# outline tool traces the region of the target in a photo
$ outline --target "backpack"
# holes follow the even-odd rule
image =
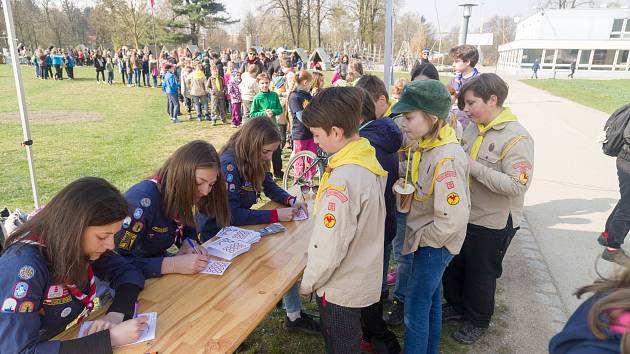
[[[604,128],[605,138],[602,144],[603,153],[609,156],[616,157],[620,152],[624,144],[625,144],[624,133],[630,119],[630,104],[628,104],[616,110],[609,118],[605,124]]]

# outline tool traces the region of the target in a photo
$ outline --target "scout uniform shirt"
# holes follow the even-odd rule
[[[329,167],[332,171],[327,179],[323,178],[316,203],[316,209],[309,221],[313,230],[308,250],[308,258],[300,288],[300,294],[310,294],[314,292],[327,301],[340,306],[355,308],[367,307],[379,301],[381,294],[381,284],[383,268],[383,256],[385,209],[384,194],[387,173],[381,168],[376,159],[374,149],[367,140],[362,138],[345,146],[329,159]],[[357,159],[346,164],[335,166],[334,158],[347,152],[366,161],[369,167],[363,167]]]
[[[419,247],[447,248],[450,254],[455,255],[459,253],[465,238],[467,225],[470,209],[470,197],[468,187],[469,170],[468,165],[468,158],[462,148],[454,138],[455,132],[451,126],[447,125],[440,130],[440,137],[445,131],[453,137],[452,142],[437,146],[429,146],[421,152],[420,162],[416,170],[411,173],[411,178],[414,183],[415,191],[410,211],[407,218],[405,237],[402,254],[409,254],[415,252]]]
[[[84,312],[86,305],[75,296],[66,285],[53,282],[51,278],[47,260],[42,250],[43,246],[31,241],[18,241],[7,248],[0,258],[0,302],[1,306],[0,321],[0,353],[59,353],[61,345],[60,341],[50,341],[51,338],[64,331],[66,327]],[[132,284],[141,288],[145,285],[142,273],[115,253],[108,252],[92,264],[94,275],[111,282],[111,287],[116,288],[122,284]],[[104,336],[102,331],[84,338],[63,342],[85,349],[85,345],[91,343],[94,347],[93,353],[111,352],[111,345],[109,335]],[[90,288],[87,284],[85,289],[78,289],[89,298]]]
[[[511,213],[514,229],[520,225],[525,193],[530,186],[533,174],[534,156],[534,143],[532,138],[525,128],[518,122],[508,107],[504,108],[502,113],[486,127],[485,134],[480,134],[480,128],[485,128],[478,124],[470,124],[464,133],[462,140],[462,146],[472,160],[470,164],[470,192],[472,204],[469,223],[492,229],[500,230],[505,228]],[[475,149],[475,141],[479,147]]]
[[[129,206],[129,216],[123,222],[121,230],[115,236],[116,250],[121,255],[130,259],[131,263],[143,272],[146,278],[160,276],[163,257],[168,256],[166,252],[174,243],[179,246],[184,238],[198,239],[194,228],[180,225],[177,221],[168,217],[161,208],[162,198],[156,180],[145,180],[133,186],[124,194]]]

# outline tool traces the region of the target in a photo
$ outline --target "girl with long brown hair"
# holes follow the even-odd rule
[[[49,353],[112,353],[112,347],[129,344],[137,340],[147,324],[144,317],[133,319],[135,301],[144,284],[142,273],[114,252],[114,237],[127,214],[126,201],[116,188],[102,178],[86,177],[73,182],[59,192],[45,207],[12,233],[5,243],[5,250],[0,259],[0,300],[2,304],[0,327],[0,353],[42,352]],[[50,339],[65,330],[66,326],[76,320],[81,321],[93,310],[96,291],[95,276],[109,281],[116,291],[113,302],[105,316],[93,322],[86,337],[67,341],[50,341]]]
[[[600,278],[592,284],[578,289],[575,294],[579,298],[586,293],[594,293],[572,315],[561,332],[554,336],[549,343],[549,354],[589,354],[593,353],[602,354],[617,353],[630,354],[630,337],[628,333],[630,329],[630,267],[626,264],[624,269],[618,272],[610,279]]]
[[[229,222],[229,212],[225,187],[220,168],[219,156],[212,144],[197,139],[181,147],[173,153],[151,178],[132,186],[125,194],[129,207],[129,216],[116,236],[117,251],[122,255],[132,259],[132,263],[142,270],[146,277],[155,277],[169,273],[194,274],[204,269],[208,262],[207,251],[202,247],[191,247],[183,240],[188,238],[197,242],[201,241],[197,235],[195,217],[195,213],[203,213],[220,226],[227,226]],[[173,258],[168,256],[167,251],[174,243],[180,250]]]
[[[268,117],[257,117],[246,121],[243,127],[233,135],[221,151],[221,165],[228,187],[229,202],[231,214],[231,224],[235,226],[274,223],[280,221],[291,221],[300,208],[306,210],[306,204],[298,202],[296,198],[282,189],[274,182],[270,171],[272,155],[279,147],[281,139],[279,131],[274,122]],[[290,331],[301,331],[312,334],[319,333],[319,327],[310,316],[301,311],[301,303],[298,291],[300,287],[296,285],[290,289],[283,299],[287,313],[284,324],[284,328]],[[273,210],[255,210],[250,208],[258,201],[261,192],[272,200],[287,207]],[[214,221],[210,219],[201,226],[201,233],[205,238],[211,236],[218,227]]]

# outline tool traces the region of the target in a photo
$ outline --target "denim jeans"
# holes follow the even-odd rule
[[[397,232],[393,242],[394,257],[397,263],[396,276],[396,282],[394,290],[394,298],[403,303],[405,302],[405,297],[413,261],[413,254],[403,255],[401,254],[403,248],[406,228],[407,214],[396,212],[397,224]]]
[[[153,82],[153,87],[157,88],[158,85],[157,76],[152,76]]]
[[[136,86],[142,86],[141,83],[141,69],[134,69],[134,81]]]
[[[616,162],[619,185],[620,199],[609,216],[606,223],[605,230],[608,234],[608,246],[614,248],[621,248],[622,245],[627,234],[630,229],[630,161],[627,161],[620,157],[618,157]]]
[[[128,85],[132,85],[133,79],[132,72],[127,72],[127,83]]]
[[[177,119],[179,110],[179,98],[177,93],[173,94],[167,94],[168,102],[168,111],[169,115],[173,121],[174,120]]]
[[[287,313],[292,313],[301,311],[301,299],[299,293],[300,282],[298,281],[294,286],[289,289],[287,293],[283,297],[283,305]]]
[[[413,262],[404,309],[405,336],[404,343],[405,352],[419,354],[438,354],[439,350],[442,325],[442,309],[441,280],[445,269],[453,257],[446,248],[420,247],[413,255]]]

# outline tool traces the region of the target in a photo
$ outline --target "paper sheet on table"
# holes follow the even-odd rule
[[[157,322],[157,312],[150,312],[146,313],[138,314],[138,317],[143,316],[148,318],[147,329],[142,333],[137,341],[128,345],[131,345],[151,340],[155,339],[155,334]],[[82,323],[77,338],[81,338],[85,336],[85,333],[92,323],[94,321],[87,321]]]
[[[231,263],[232,262],[228,262],[220,261],[210,260],[207,265],[205,269],[200,272],[200,273],[204,274],[215,275],[223,275],[226,270]]]
[[[308,219],[308,216],[305,210],[301,208],[299,208],[297,213],[293,218],[292,220],[295,221],[302,221]]]

